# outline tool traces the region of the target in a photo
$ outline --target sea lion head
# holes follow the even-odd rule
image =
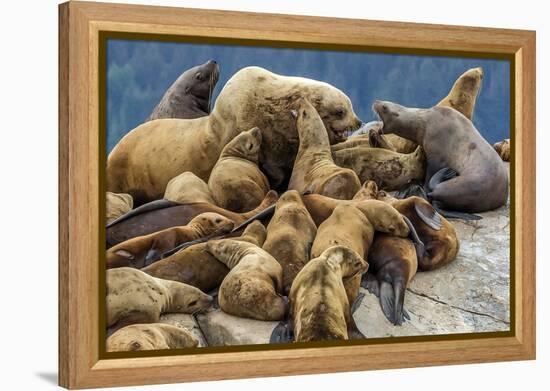
[[[475,106],[476,99],[481,87],[483,78],[483,69],[480,67],[470,69],[465,72],[456,80],[447,96],[440,101],[436,106],[445,106],[453,108],[461,113],[469,119],[472,119]]]
[[[179,282],[171,281],[170,288],[171,297],[168,304],[167,312],[173,312],[193,314],[206,310],[213,301],[213,297],[204,293],[199,289],[193,286]]]
[[[365,200],[355,204],[360,210],[364,212],[366,216],[373,226],[376,231],[387,233],[401,237],[407,237],[410,233],[409,227],[401,214],[392,206],[379,200]]]
[[[223,148],[222,156],[228,156],[239,157],[253,162],[258,163],[260,149],[262,141],[262,135],[261,131],[257,126],[251,129],[240,133]]]
[[[265,226],[258,220],[255,220],[247,226],[239,239],[256,245],[260,247],[264,244],[267,234]]]
[[[379,116],[383,123],[383,127],[380,131],[383,133],[395,133],[410,140],[415,141],[420,144],[422,141],[418,139],[422,137],[425,126],[419,113],[425,111],[420,109],[413,109],[405,107],[393,102],[376,100],[373,104],[372,108],[375,113]]]
[[[308,98],[319,114],[327,130],[329,138],[330,144],[335,144],[346,140],[347,136],[361,127],[362,122],[354,112],[351,100],[340,90],[326,83],[322,83],[320,88],[315,89]]]
[[[375,181],[371,180],[367,180],[362,186],[358,192],[357,192],[353,198],[353,200],[360,200],[377,199],[378,193],[378,187]]]
[[[218,234],[224,234],[230,232],[234,227],[234,222],[226,217],[214,212],[205,212],[195,217],[190,221],[188,225],[192,226],[201,231],[200,234],[202,236],[207,236],[215,233]]]
[[[343,278],[348,278],[356,275],[365,273],[368,269],[369,265],[357,252],[345,246],[337,245],[339,246],[332,246],[326,249],[319,257],[322,258],[333,268],[341,268]]]
[[[208,113],[210,112],[210,103],[214,89],[218,81],[220,72],[217,62],[213,60],[210,60],[205,63],[191,68],[183,73],[178,80],[178,86],[182,89],[184,94],[193,96],[196,98],[201,110]]]

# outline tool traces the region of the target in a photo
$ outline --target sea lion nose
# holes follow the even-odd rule
[[[212,59],[211,59],[206,63],[211,64],[212,64],[216,65],[217,63],[218,62]]]

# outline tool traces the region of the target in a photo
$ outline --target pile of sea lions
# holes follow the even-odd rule
[[[389,321],[398,326],[410,318],[403,304],[407,286],[418,271],[431,271],[454,261],[460,249],[457,234],[449,219],[479,219],[475,214],[504,206],[509,192],[508,173],[502,159],[509,160],[509,140],[491,147],[471,122],[484,71],[480,68],[471,69],[460,76],[444,99],[428,109],[408,108],[392,102],[374,101],[373,108],[380,120],[364,124],[354,112],[350,99],[333,85],[305,78],[278,75],[258,67],[241,68],[226,84],[212,107],[212,94],[220,73],[218,64],[213,60],[184,72],[167,91],[146,122],[126,134],[108,156],[107,169],[106,287],[107,351],[117,351],[195,347],[199,342],[188,330],[160,323],[160,314],[172,312],[194,314],[215,307],[233,316],[280,323],[272,334],[271,342],[306,341],[363,338],[352,316],[361,299],[360,286],[379,297],[381,309]]]

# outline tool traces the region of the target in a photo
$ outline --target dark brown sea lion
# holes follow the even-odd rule
[[[446,107],[434,107],[430,109],[417,109],[407,108],[391,102],[376,101],[373,107],[384,123],[384,132],[389,131],[416,142],[423,147],[427,158],[427,168],[425,186],[428,190],[428,196],[438,209],[470,213],[482,212],[498,208],[506,203],[509,191],[509,183],[507,170],[497,153],[480,134],[469,119],[454,109]]]
[[[210,112],[212,95],[220,74],[218,65],[215,60],[210,60],[205,63],[189,69],[181,74],[165,93],[161,100],[154,109],[148,120],[167,118],[192,119],[207,116]]]
[[[498,142],[493,145],[493,147],[502,159],[503,161],[508,162],[510,161],[510,139],[505,139],[502,141]]]
[[[297,126],[300,142],[288,188],[295,190],[301,193],[308,192],[320,194],[339,199],[351,199],[361,186],[360,182],[356,174],[352,170],[340,167],[335,164],[332,158],[329,141],[323,121],[311,103],[305,99],[298,99],[296,106],[295,115],[297,119]]]
[[[355,324],[353,320],[349,302],[344,287],[343,280],[365,272],[368,266],[361,256],[354,251],[344,246],[334,246],[325,250],[320,257],[313,259],[305,265],[296,277],[292,285],[289,297],[290,305],[290,314],[292,321],[295,341],[302,342],[329,340],[344,340],[349,338],[348,330],[354,328]]]
[[[285,189],[290,176],[299,143],[295,120],[289,113],[296,99],[303,96],[308,99],[322,118],[331,143],[342,141],[347,130],[359,128],[361,122],[354,113],[350,99],[341,91],[326,83],[305,78],[281,76],[258,67],[248,67],[240,70],[228,81],[218,96],[213,110],[208,116],[190,120],[174,119],[165,119],[146,122],[124,136],[109,154],[107,165],[107,191],[132,194],[136,205],[161,198],[169,181],[180,173],[190,171],[206,182],[223,147],[239,133],[257,126],[262,130],[262,146],[260,154],[260,167],[269,179],[271,188],[276,190]]]
[[[235,213],[208,203],[201,202],[197,203],[191,203],[182,205],[164,200],[157,203],[160,204],[149,208],[147,204],[133,210],[108,226],[106,234],[107,246],[111,247],[119,243],[138,236],[142,236],[168,228],[187,224],[193,218],[202,213],[209,212],[216,213],[228,218],[233,221],[238,225],[253,217],[276,202],[278,197],[276,191],[270,191],[259,206],[255,209],[249,212],[241,213]]]
[[[106,255],[106,265],[107,269],[128,266],[136,268],[142,268],[160,259],[163,254],[182,243],[209,236],[213,234],[225,234],[230,232],[234,227],[233,221],[219,214],[208,212],[194,217],[187,225],[168,228],[163,230],[146,235],[133,238],[118,244],[108,249]]]
[[[216,164],[212,170],[208,183],[213,198],[217,206],[236,212],[247,212],[257,207],[261,202],[269,190],[269,183],[266,177],[258,167],[259,154],[262,141],[262,132],[256,127],[239,134],[224,147]]]
[[[106,326],[113,329],[117,329],[131,324],[146,323],[157,323],[162,313],[170,312],[185,313],[194,313],[206,309],[212,302],[212,297],[189,285],[174,281],[164,280],[152,277],[137,269],[125,267],[121,268],[106,270],[106,288],[107,292],[106,303]]]
[[[168,257],[154,263],[140,270],[154,277],[182,282],[196,287],[205,292],[209,292],[219,287],[221,283],[229,271],[229,268],[224,264],[216,259],[213,255],[206,251],[206,243],[199,243],[184,249]],[[247,226],[242,236],[233,238],[233,239],[252,243],[261,247],[266,237],[266,231],[264,226],[259,221],[255,221]]]
[[[273,256],[281,265],[283,270],[283,283],[285,295],[289,293],[293,280],[297,274],[310,259],[310,250],[317,231],[316,226],[303,203],[298,192],[294,190],[289,190],[282,195],[277,202],[274,214],[267,227],[267,238],[263,245],[263,249]]]
[[[228,267],[230,271],[221,284],[218,295],[219,305],[222,310],[231,315],[260,320],[282,320],[286,312],[286,304],[281,295],[282,291],[282,267],[269,253],[254,244],[230,239],[212,240],[207,243],[206,250]]]
[[[426,163],[424,154],[421,147],[418,146],[415,152],[408,154],[403,154],[385,149],[360,146],[344,149],[333,153],[334,162],[339,166],[352,169],[358,176],[362,183],[368,180],[374,180],[380,188],[390,191],[401,189],[406,185],[419,180],[424,180]]]
[[[124,327],[120,329],[108,337],[106,343],[108,352],[132,351],[173,349],[191,347],[198,347],[198,340],[192,333],[183,328],[161,323],[154,323],[152,324],[137,324]]]

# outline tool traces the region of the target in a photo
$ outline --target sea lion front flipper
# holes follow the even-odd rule
[[[416,213],[421,220],[431,228],[438,231],[442,228],[442,224],[441,217],[434,208],[434,207],[426,203],[415,202],[414,207]]]
[[[355,312],[359,307],[365,295],[364,293],[359,293],[356,298],[352,305],[350,310],[352,315]]]
[[[177,202],[171,201],[164,199],[160,199],[142,205],[136,208],[131,210],[123,215],[114,220],[110,223],[106,225],[106,228],[109,228],[115,225],[132,217],[148,212],[155,210],[164,209],[170,207],[182,205],[182,204]]]
[[[423,257],[425,253],[425,246],[424,244],[418,235],[418,234],[414,226],[410,220],[404,215],[402,215],[402,216],[410,231],[410,238],[414,245],[416,250],[417,258],[420,258],[419,259]]]
[[[479,220],[483,219],[483,217],[475,214],[466,213],[462,212],[452,211],[442,209],[434,202],[432,204],[435,210],[444,217],[450,219],[474,220]]]
[[[257,214],[244,221],[243,223],[233,229],[231,232],[232,233],[236,232],[241,229],[244,228],[251,223],[256,220],[261,220],[272,215],[274,213],[276,204],[274,204],[266,208]]]
[[[380,294],[380,290],[379,283],[375,275],[372,274],[367,272],[363,278],[361,284],[362,287],[366,289],[372,294],[374,294],[378,298]]]
[[[288,321],[281,321],[273,330],[270,339],[269,343],[285,343],[292,342],[294,339],[293,331],[290,326]]]
[[[454,178],[458,176],[458,172],[455,170],[449,167],[445,167],[436,172],[430,179],[428,185],[428,187],[430,191],[434,189],[439,184]]]

